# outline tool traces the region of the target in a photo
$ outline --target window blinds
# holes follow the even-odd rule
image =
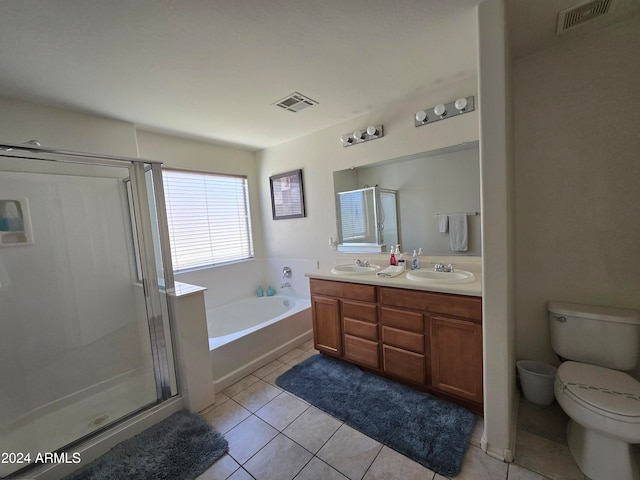
[[[253,257],[253,247],[248,197],[247,177],[169,170],[163,170],[163,178],[173,266],[176,271],[230,262]]]

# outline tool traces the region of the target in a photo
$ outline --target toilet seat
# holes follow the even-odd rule
[[[565,395],[579,405],[597,414],[618,422],[640,424],[640,383],[628,374],[618,371],[598,366],[569,361],[560,366],[557,372],[556,381],[557,391]]]

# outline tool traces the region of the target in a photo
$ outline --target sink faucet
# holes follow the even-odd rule
[[[454,272],[454,268],[452,264],[448,264],[445,268],[445,265],[441,263],[436,263],[433,269],[437,272]]]
[[[355,262],[356,266],[363,267],[369,267],[370,265],[369,261],[367,260],[364,261],[364,262],[359,259],[358,258]]]

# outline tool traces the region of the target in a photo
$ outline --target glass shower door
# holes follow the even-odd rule
[[[68,163],[22,158],[1,157],[0,162],[0,221],[0,248],[0,452],[20,452],[34,457],[39,453],[56,451],[90,434],[176,393],[174,374],[167,375],[166,365],[171,365],[171,346],[164,300],[160,295],[149,295],[149,289],[157,288],[157,282],[148,280],[149,265],[153,260],[153,248],[144,249],[141,223],[153,224],[148,205],[141,205],[147,194],[138,190],[144,183],[144,169],[138,164],[123,162],[96,164]],[[26,465],[2,463],[0,467],[0,476],[5,476]],[[157,298],[153,306],[150,297]]]

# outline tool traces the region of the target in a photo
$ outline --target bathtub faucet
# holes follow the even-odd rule
[[[281,288],[290,287],[291,287],[290,282],[286,282],[282,284],[281,283]]]

